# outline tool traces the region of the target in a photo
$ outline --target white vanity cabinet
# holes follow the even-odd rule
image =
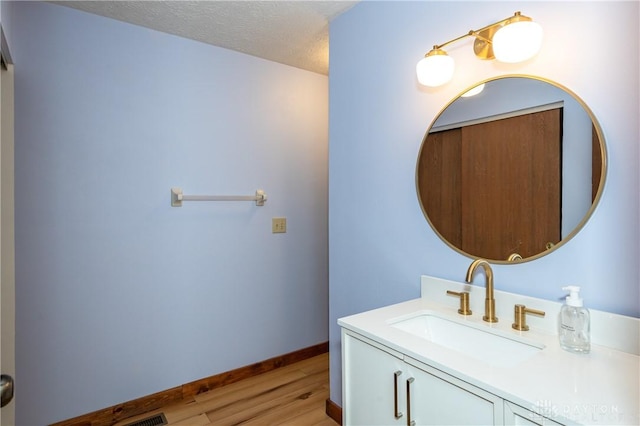
[[[343,331],[342,337],[343,359],[343,425],[403,425],[406,402],[402,388],[403,380],[406,375],[406,368],[401,354],[381,350],[349,335]]]
[[[503,403],[501,398],[405,356],[400,353],[384,347],[365,338],[343,331],[343,424],[349,425],[503,425]]]
[[[475,287],[423,275],[421,285],[422,297],[340,318],[337,323],[342,329],[343,405],[343,425],[498,425],[502,426],[615,425],[640,426],[640,337],[640,319],[591,310],[592,328],[592,348],[588,355],[578,355],[563,350],[558,343],[556,319],[561,303],[495,291],[498,322],[489,324],[482,320],[485,297],[484,289],[474,295]],[[531,330],[523,331],[513,329],[514,308],[517,304],[534,307],[547,313],[544,317],[530,319]],[[470,291],[469,307],[474,314],[462,317],[457,311],[458,306],[447,291]]]

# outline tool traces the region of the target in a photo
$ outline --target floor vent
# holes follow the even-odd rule
[[[131,423],[124,425],[127,426],[154,426],[165,425],[168,423],[164,414],[160,413],[160,414],[156,415]]]

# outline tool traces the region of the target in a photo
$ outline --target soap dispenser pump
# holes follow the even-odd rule
[[[571,352],[585,354],[590,352],[590,313],[583,305],[583,299],[579,296],[580,287],[576,286],[568,286],[561,289],[569,292],[565,303],[561,308],[559,318],[559,328],[558,333],[560,346],[564,349]]]

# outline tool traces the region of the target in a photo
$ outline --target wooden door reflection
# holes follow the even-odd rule
[[[558,108],[429,134],[425,145],[426,155],[422,155],[418,173],[420,196],[428,218],[444,239],[470,255],[495,260],[506,260],[510,254],[517,253],[526,258],[542,252],[549,243],[556,244],[561,240],[562,160],[562,109]]]

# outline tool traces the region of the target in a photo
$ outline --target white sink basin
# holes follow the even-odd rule
[[[455,321],[433,314],[421,314],[409,318],[394,321],[391,326],[445,347],[451,349],[495,366],[512,367],[533,356],[545,347],[543,344],[523,339],[500,330],[493,329],[486,325]]]

